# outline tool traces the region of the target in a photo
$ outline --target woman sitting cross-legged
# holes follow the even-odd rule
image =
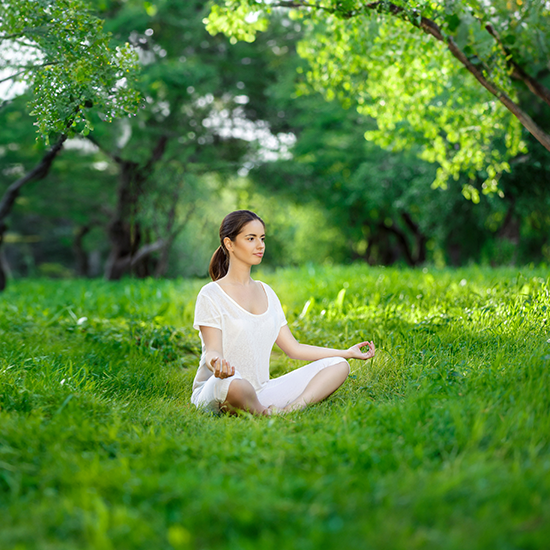
[[[312,346],[297,342],[288,326],[278,297],[267,284],[251,279],[251,266],[260,264],[265,251],[265,223],[254,213],[243,209],[230,213],[224,219],[220,228],[220,246],[213,255],[209,271],[213,281],[202,288],[197,298],[194,326],[200,333],[202,344],[202,355],[193,386],[192,401],[196,406],[216,412],[235,412],[241,410],[256,414],[270,415],[274,411],[286,412],[303,408],[326,398],[342,385],[350,371],[347,359],[371,359],[376,351],[372,341],[361,342],[345,350]],[[312,362],[278,378],[270,379],[269,370],[270,353],[275,342],[290,358]],[[360,351],[365,345],[369,351]]]

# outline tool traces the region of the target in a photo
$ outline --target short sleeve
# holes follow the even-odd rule
[[[280,302],[278,300],[278,306],[280,318],[280,327],[282,327],[287,324],[287,322],[286,317],[284,311]]]
[[[194,329],[199,330],[199,326],[205,326],[222,329],[222,317],[218,305],[201,291],[197,298],[195,309],[195,314],[193,326]]]
[[[287,324],[286,317],[283,308],[279,299],[277,295],[269,285],[262,283],[269,291],[270,295],[273,300],[277,314],[279,326],[280,328]]]

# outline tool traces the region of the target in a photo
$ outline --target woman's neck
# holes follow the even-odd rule
[[[250,273],[251,270],[249,265],[241,264],[236,264],[235,262],[231,262],[227,273],[223,279],[223,281],[232,284],[245,286],[251,283],[252,279]]]

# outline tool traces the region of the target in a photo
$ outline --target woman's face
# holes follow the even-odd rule
[[[224,242],[225,246],[230,253],[231,260],[238,260],[250,265],[256,265],[261,263],[265,248],[265,229],[263,224],[258,220],[253,220],[245,225],[237,236],[233,242],[227,236]]]

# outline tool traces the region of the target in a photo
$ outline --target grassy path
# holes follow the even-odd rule
[[[380,351],[372,364],[352,363],[352,377],[329,401],[283,418],[218,418],[196,411],[188,402],[197,359],[199,339],[191,327],[194,299],[203,281],[124,281],[113,285],[100,281],[17,281],[0,298],[0,548],[4,550],[299,549],[545,549],[550,539],[550,347],[549,338],[550,286],[546,272],[536,271],[464,269],[412,271],[356,266],[292,270],[258,275],[278,291],[294,334],[303,342],[347,346],[363,338],[374,339]],[[299,365],[274,351],[272,372],[277,376]]]

